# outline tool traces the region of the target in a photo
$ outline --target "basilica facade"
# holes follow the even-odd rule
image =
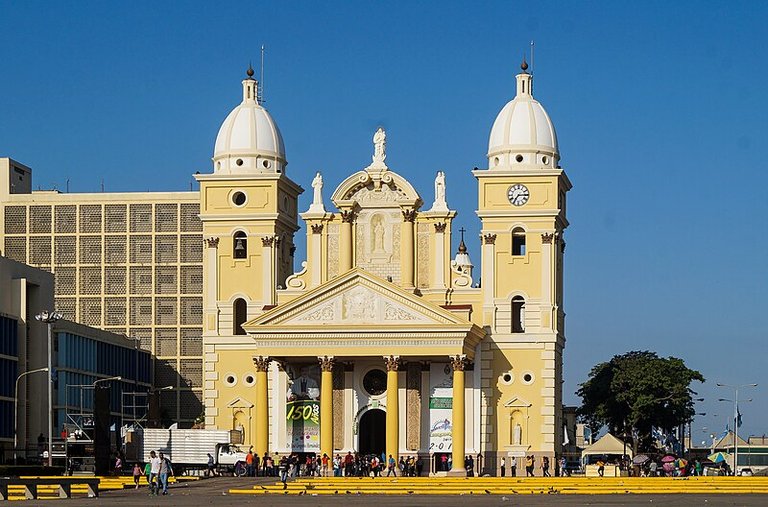
[[[437,172],[433,189],[421,195],[387,158],[385,130],[373,132],[371,162],[362,162],[359,171],[330,187],[319,172],[311,179],[312,205],[300,213],[297,199],[304,189],[288,176],[285,146],[277,124],[259,101],[258,84],[250,74],[243,82],[242,102],[226,117],[215,143],[212,174],[198,174],[203,243],[202,272],[203,401],[206,427],[241,431],[244,443],[258,454],[300,452],[332,455],[353,452],[422,457],[431,462],[431,473],[464,474],[464,456],[482,454],[478,469],[495,474],[502,457],[559,457],[563,441],[562,396],[562,358],[564,343],[563,268],[566,195],[572,186],[561,165],[555,130],[549,116],[533,95],[533,79],[524,63],[516,79],[516,93],[493,121],[487,153],[488,167],[473,172],[477,182],[477,214],[482,223],[481,248],[474,267],[462,239],[455,255],[451,243],[456,212],[446,202],[446,174]],[[294,273],[294,234],[306,231],[306,259]],[[452,457],[452,470],[441,469],[442,455]]]

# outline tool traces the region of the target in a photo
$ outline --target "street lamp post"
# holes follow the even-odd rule
[[[734,476],[738,474],[738,416],[739,413],[738,408],[738,393],[740,388],[749,387],[758,387],[756,383],[737,385],[730,385],[721,383],[717,383],[717,387],[724,387],[733,389],[734,393],[733,400],[719,399],[719,401],[732,401],[734,405],[734,471],[733,469]]]
[[[52,346],[52,327],[55,322],[62,318],[62,314],[55,311],[44,311],[34,317],[41,322],[47,324],[48,350],[47,365],[48,379],[48,467],[52,466],[53,462],[52,457],[53,423],[52,376],[52,357],[53,353]]]
[[[17,378],[15,384],[14,409],[14,465],[18,464],[17,461],[18,435],[18,393],[19,381],[24,377],[30,374],[41,372],[48,372],[49,370],[46,366],[45,368],[41,368],[27,371],[20,374]]]

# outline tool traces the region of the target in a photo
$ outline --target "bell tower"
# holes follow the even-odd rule
[[[563,258],[565,247],[563,233],[568,225],[566,214],[566,195],[572,186],[560,164],[560,158],[554,126],[543,107],[533,96],[533,76],[528,73],[528,64],[524,60],[516,79],[516,95],[499,113],[490,132],[487,169],[472,171],[478,182],[478,215],[482,222],[481,243],[481,283],[483,319],[494,343],[493,369],[504,381],[499,381],[500,398],[496,402],[499,453],[521,457],[529,454],[554,458],[559,454],[562,441],[562,352],[565,342],[565,314],[563,308]]]
[[[195,176],[200,185],[201,206],[200,217],[203,224],[203,283],[204,341],[209,337],[245,335],[242,324],[276,302],[276,291],[293,271],[294,234],[298,229],[298,197],[304,190],[287,177],[285,170],[287,164],[282,137],[276,123],[258,99],[258,83],[253,77],[253,69],[249,68],[243,83],[243,98],[222,123],[215,144],[212,174],[199,174]]]

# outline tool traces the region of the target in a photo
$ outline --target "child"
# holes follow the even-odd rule
[[[136,463],[133,468],[133,476],[135,485],[135,489],[139,488],[140,477],[142,476],[142,471],[138,463]]]

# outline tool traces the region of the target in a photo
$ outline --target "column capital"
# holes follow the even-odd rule
[[[439,223],[435,223],[434,226],[436,233],[445,233],[446,228],[448,223],[442,222]]]
[[[551,244],[555,236],[554,233],[542,233],[541,235],[543,245],[544,244]]]
[[[412,209],[404,209],[403,208],[402,213],[404,220],[404,222],[414,222],[416,218],[417,212],[416,210]]]
[[[398,371],[401,361],[399,356],[389,355],[391,356],[383,356],[385,363],[387,371]]]
[[[321,371],[326,372],[332,372],[335,364],[335,360],[334,356],[318,356],[319,363],[320,365]]]
[[[466,355],[462,354],[458,355],[450,356],[450,360],[453,371],[464,371],[468,363]]]
[[[318,224],[313,224],[311,225],[311,229],[313,234],[321,234],[324,227],[324,224],[320,223],[316,223]]]
[[[263,246],[264,247],[271,247],[275,241],[276,238],[273,236],[266,236],[261,238]]]
[[[357,214],[352,210],[341,210],[341,214],[342,222],[347,223],[353,223],[355,219]]]
[[[257,372],[264,372],[268,371],[269,365],[272,359],[267,356],[254,356],[253,361],[255,368]]]
[[[205,243],[208,248],[217,248],[219,243],[220,239],[219,237],[209,237],[204,240]]]
[[[483,242],[486,245],[495,245],[495,240],[496,242],[497,235],[492,233],[487,233],[489,234],[485,234],[482,236]]]

